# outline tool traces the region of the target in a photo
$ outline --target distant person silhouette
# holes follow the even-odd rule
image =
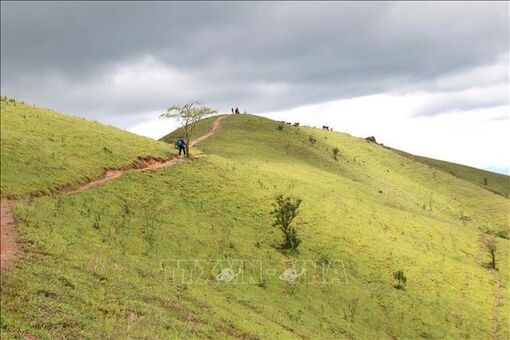
[[[239,114],[240,113],[238,107],[236,107],[235,112],[235,114]]]
[[[183,138],[184,137],[179,137],[176,142],[176,146],[179,150],[179,155],[180,157],[182,152],[186,157],[186,143]]]
[[[234,114],[234,108],[232,106],[231,111],[231,113]]]

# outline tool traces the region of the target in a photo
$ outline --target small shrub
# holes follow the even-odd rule
[[[94,215],[93,228],[97,230],[100,228],[101,215],[100,214],[96,214]]]
[[[472,219],[468,216],[463,214],[460,216],[460,220],[463,222],[468,222]]]
[[[398,282],[394,285],[395,288],[400,289],[405,289],[405,284],[406,286],[407,279],[403,271],[401,270],[399,270],[393,273],[393,275],[394,279]]]
[[[340,151],[341,150],[337,147],[333,148],[333,156],[335,160],[338,160],[338,158],[337,158]]]
[[[491,258],[491,262],[488,264],[489,268],[496,269],[496,249],[497,251],[496,241],[494,235],[490,234],[483,234],[480,239],[482,248],[483,249],[489,254]]]
[[[507,229],[503,229],[495,231],[494,235],[497,237],[505,239],[509,239],[509,230]]]
[[[274,209],[271,214],[275,219],[273,226],[278,228],[284,234],[284,240],[281,245],[282,249],[296,250],[300,244],[301,240],[295,228],[292,224],[293,220],[297,216],[299,207],[302,201],[300,198],[285,197],[282,195],[278,195],[275,200]]]
[[[317,264],[320,265],[329,265],[331,261],[329,257],[330,256],[324,255],[326,254],[321,254],[316,261]]]
[[[317,141],[315,137],[314,139],[314,137],[310,135],[309,138],[309,142],[310,146],[316,145],[315,144]]]
[[[488,184],[488,180],[485,176],[484,181],[483,185],[484,184],[486,187]]]
[[[55,201],[55,208],[53,213],[53,217],[56,217],[60,215],[63,209],[63,201],[59,196]]]
[[[261,288],[265,288],[267,287],[267,283],[266,279],[262,278],[257,282],[257,286]]]
[[[260,189],[266,189],[266,187],[264,183],[262,182],[264,181],[259,180],[257,181],[260,187]]]
[[[147,210],[145,212],[145,228],[142,229],[143,239],[147,242],[148,248],[149,249],[145,252],[148,254],[148,252],[154,248],[156,244],[156,239],[154,217],[150,212],[151,211]]]
[[[130,215],[130,211],[129,204],[128,205],[127,201],[123,203],[123,209],[124,215]]]
[[[359,299],[356,298],[348,302],[347,307],[347,311],[344,307],[343,311],[344,315],[344,319],[352,321],[354,321],[359,304]]]
[[[282,131],[284,129],[284,125],[280,124],[281,125],[277,125],[279,126],[277,127],[279,131]]]
[[[103,152],[108,155],[112,155],[113,153],[110,149],[105,146],[102,148],[102,150]]]

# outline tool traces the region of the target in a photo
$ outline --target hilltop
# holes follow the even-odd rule
[[[208,156],[180,163],[177,167],[142,173],[131,172],[99,188],[67,196],[43,197],[34,201],[20,200],[15,211],[24,255],[2,279],[1,332],[6,336],[133,338],[151,337],[268,338],[509,338],[509,281],[508,199],[481,186],[384,147],[346,134],[304,127],[293,127],[252,115],[228,115],[217,134],[201,142],[198,148]],[[217,281],[218,268],[202,273],[206,283],[173,282],[168,266],[176,259],[199,259],[233,267],[238,274],[239,259],[262,261],[264,268],[276,270],[244,284]],[[282,193],[303,199],[296,227],[303,242],[296,254],[276,249],[282,235],[273,227],[270,213],[275,196]],[[336,280],[327,284],[305,282],[289,283],[280,276],[289,261],[297,261],[299,271],[308,260],[337,264]],[[487,269],[488,255],[479,248],[481,230],[496,234],[498,271]],[[396,289],[393,274],[401,269],[407,277],[406,289]],[[141,149],[154,147],[157,153],[162,143],[141,138]],[[197,134],[208,132],[215,118],[202,121]],[[2,160],[14,157],[12,149],[4,149],[2,140]],[[171,143],[179,131],[163,138]],[[20,144],[30,137],[19,134]],[[64,134],[72,142],[74,135]],[[91,149],[98,141],[90,141]]]

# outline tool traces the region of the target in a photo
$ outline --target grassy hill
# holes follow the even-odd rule
[[[165,144],[112,127],[29,105],[2,97],[1,104],[1,197],[15,197],[37,193],[47,193],[63,186],[72,186],[100,176],[104,169],[127,167],[139,156],[167,157],[170,148]]]
[[[454,163],[429,158],[420,156],[416,156],[399,150],[393,150],[399,153],[431,167],[476,184],[496,193],[508,198],[510,194],[510,177],[505,175],[492,172]]]
[[[44,197],[31,202],[19,202],[16,211],[25,254],[2,280],[0,324],[3,336],[13,337],[31,334],[39,337],[124,338],[353,338],[502,338],[509,338],[509,239],[496,238],[498,271],[487,269],[488,255],[479,248],[480,228],[506,235],[510,200],[477,185],[380,146],[348,135],[309,128],[279,127],[279,123],[254,115],[229,116],[219,134],[199,144],[208,157],[182,163],[176,167],[149,173],[128,173],[100,188],[65,197]],[[276,249],[282,236],[273,226],[270,214],[275,195],[282,193],[304,199],[296,223],[302,243],[297,254]],[[171,275],[177,259],[198,259],[203,272],[186,262],[200,280],[190,285]],[[241,259],[263,264],[263,269],[247,265],[242,272],[246,281],[218,282],[216,275],[229,266],[239,276]],[[332,265],[327,282],[310,282],[310,274],[322,274],[309,261]],[[289,265],[294,260],[297,271],[309,270],[293,284],[279,277]],[[396,289],[393,273],[402,269],[407,277],[406,289]],[[213,120],[207,120],[199,128],[205,131]]]

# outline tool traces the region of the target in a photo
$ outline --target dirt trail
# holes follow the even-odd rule
[[[69,195],[81,192],[95,188],[105,184],[106,183],[122,176],[123,172],[124,171],[117,170],[113,170],[115,171],[108,171],[105,173],[105,177],[88,183],[83,185],[79,188],[62,192],[66,195]]]
[[[227,116],[223,115],[224,116],[219,116],[213,123],[210,131],[207,133],[201,136],[194,139],[190,142],[190,147],[194,147],[195,146],[202,141],[216,134],[221,128]]]
[[[14,263],[18,249],[16,241],[17,237],[15,226],[15,220],[12,211],[16,202],[15,200],[1,199],[1,217],[0,230],[1,234],[0,251],[0,273],[12,267]],[[122,176],[126,171],[139,172],[151,171],[163,168],[172,167],[180,163],[183,159],[177,156],[165,161],[154,159],[143,160],[143,166],[123,171],[121,170],[111,170],[106,172],[103,178],[89,182],[75,189],[69,190],[63,190],[61,194],[68,195],[74,194],[99,187]],[[190,142],[190,147],[194,147],[202,141],[218,133],[224,122],[226,116],[219,116],[213,123],[210,131],[202,136],[198,137]],[[200,158],[205,155],[199,155],[192,158]]]
[[[1,256],[0,261],[0,271],[3,272],[3,270],[9,268],[14,262],[16,256],[17,248],[16,240],[17,236],[15,226],[14,215],[13,217],[12,211],[15,201],[11,200],[1,200],[1,215],[0,242],[0,252]]]

